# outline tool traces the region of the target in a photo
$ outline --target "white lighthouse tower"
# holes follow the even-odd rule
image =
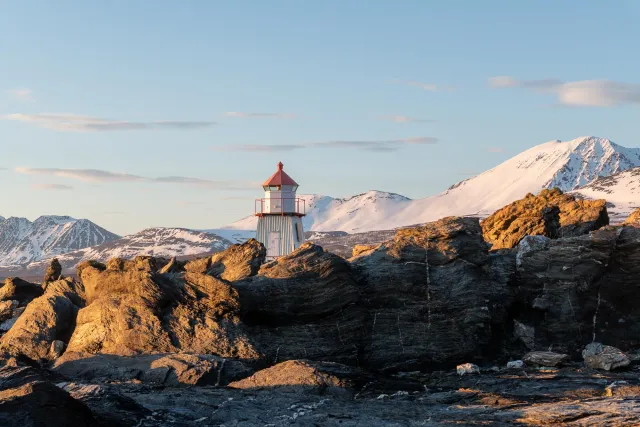
[[[255,209],[255,215],[259,217],[256,235],[257,240],[264,244],[267,249],[267,260],[272,260],[290,253],[301,245],[304,240],[304,233],[302,219],[305,215],[306,206],[303,199],[296,198],[297,183],[283,171],[283,162],[278,162],[278,169],[263,185],[266,197],[256,200]]]

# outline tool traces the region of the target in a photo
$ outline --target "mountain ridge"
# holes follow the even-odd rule
[[[627,148],[604,138],[589,136],[567,141],[553,140],[533,147],[476,176],[460,181],[439,194],[421,199],[410,199],[394,193],[371,191],[347,198],[337,199],[322,195],[299,195],[311,207],[303,221],[306,231],[345,231],[351,233],[385,230],[436,220],[448,216],[476,216],[483,217],[529,193],[537,193],[543,189],[557,187],[564,191],[575,191],[602,176],[609,176],[640,166],[640,148]],[[249,230],[255,229],[257,217],[246,217],[223,228]]]

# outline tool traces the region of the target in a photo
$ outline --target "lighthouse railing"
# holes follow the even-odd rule
[[[292,198],[280,197],[278,198],[265,198],[255,199],[254,206],[254,214],[258,216],[265,215],[293,215],[302,216],[306,215],[306,200],[301,198]]]

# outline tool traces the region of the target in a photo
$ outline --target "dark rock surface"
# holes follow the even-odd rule
[[[90,410],[81,402],[73,398],[65,391],[57,387],[35,369],[25,366],[5,366],[0,369],[0,425],[8,427],[44,426],[59,427],[86,427],[98,425]]]
[[[263,265],[255,277],[232,283],[240,298],[242,323],[246,324],[252,341],[271,363],[292,359],[305,359],[322,360],[357,365],[358,361],[363,323],[365,314],[360,304],[360,290],[353,277],[349,263],[340,257],[323,251],[321,247],[306,242],[292,254]]]
[[[482,357],[492,339],[493,325],[502,322],[508,285],[487,272],[491,262],[477,219],[449,217],[417,228],[400,230],[393,239],[374,251],[353,259],[354,270],[362,289],[363,299],[367,309],[367,318],[364,329],[363,346],[363,364],[377,369],[411,369],[442,363],[464,363],[465,359]]]

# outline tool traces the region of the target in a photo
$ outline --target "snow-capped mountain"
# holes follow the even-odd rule
[[[61,264],[64,270],[74,269],[81,262],[87,260],[94,260],[104,262],[115,257],[129,259],[139,255],[147,255],[159,257],[181,257],[211,253],[223,250],[232,245],[230,241],[212,233],[179,228],[149,228],[135,234],[126,236],[101,245],[70,252],[56,257]],[[37,262],[31,263],[26,266],[26,272],[31,275],[42,274],[49,264],[50,258]]]
[[[536,146],[483,173],[455,184],[440,194],[422,199],[412,200],[396,194],[372,191],[346,199],[335,199],[327,196],[311,195],[299,196],[307,202],[307,215],[303,220],[306,231],[346,231],[350,233],[389,229],[432,221],[450,215],[483,217],[529,193],[536,193],[545,188],[558,187],[564,191],[570,191],[586,185],[603,176],[608,176],[640,166],[640,148],[626,148],[616,144],[607,139],[594,137],[584,137],[564,142],[556,140]],[[255,230],[257,218],[247,217],[226,227],[238,230]],[[633,196],[625,193],[621,198]],[[621,199],[618,204],[624,205]],[[606,199],[615,197],[610,195]]]
[[[112,241],[120,237],[85,219],[76,219],[66,216],[42,216],[32,222],[24,218],[11,217],[7,219],[0,220],[0,266],[22,265],[72,251]]]
[[[609,203],[608,211],[612,222],[622,222],[633,211],[640,208],[640,167],[636,167],[613,175],[599,178],[584,186],[579,188],[573,192],[587,198],[594,199],[606,199]]]

